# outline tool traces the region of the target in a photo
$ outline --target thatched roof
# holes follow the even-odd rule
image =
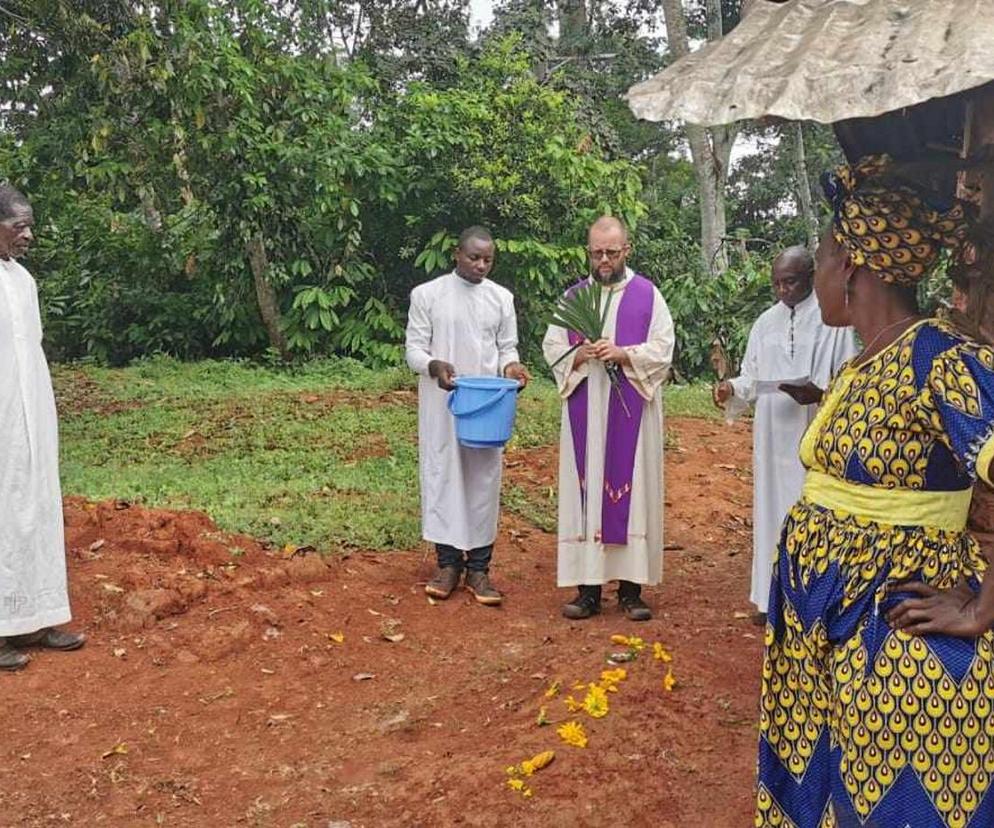
[[[831,123],[845,119],[874,116],[976,87],[994,79],[994,2],[990,0],[790,0],[780,3],[757,0],[739,25],[725,37],[686,56],[652,78],[629,89],[628,102],[636,116],[654,121],[676,119],[709,126],[768,116]]]

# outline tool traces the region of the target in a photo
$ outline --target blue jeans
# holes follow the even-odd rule
[[[436,544],[437,559],[439,568],[454,567],[460,570],[464,568],[470,571],[488,572],[493,550],[493,544],[477,548],[464,552],[452,546],[444,544]]]

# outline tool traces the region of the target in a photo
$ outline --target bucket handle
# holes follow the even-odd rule
[[[450,412],[456,417],[466,417],[475,415],[496,405],[505,396],[512,391],[517,392],[517,388],[504,387],[500,389],[492,397],[473,408],[465,410],[457,411],[454,408],[455,394],[450,394],[447,400],[447,405]]]

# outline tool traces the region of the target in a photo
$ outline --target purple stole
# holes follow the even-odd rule
[[[621,392],[631,414],[629,419],[613,386],[610,390],[606,438],[600,541],[606,544],[627,545],[632,483],[636,451],[645,401],[634,388],[623,371],[619,371]],[[618,308],[614,341],[619,346],[642,344],[647,340],[654,305],[654,290],[652,282],[637,273],[623,290]],[[588,424],[588,384],[585,378],[568,399],[570,426],[584,512],[586,504],[586,459]],[[569,341],[572,346],[581,342],[581,336],[568,330]],[[585,280],[569,290],[574,290],[590,280]]]

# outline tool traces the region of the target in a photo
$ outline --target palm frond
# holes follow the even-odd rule
[[[592,279],[560,299],[555,308],[550,320],[550,324],[573,332],[581,337],[581,341],[572,346],[550,366],[554,368],[576,350],[584,340],[594,342],[602,338],[614,291],[609,291],[602,308],[603,287]],[[605,368],[612,386],[617,394],[626,415],[630,418],[631,413],[622,393],[620,381],[620,369],[614,363],[606,363]]]

